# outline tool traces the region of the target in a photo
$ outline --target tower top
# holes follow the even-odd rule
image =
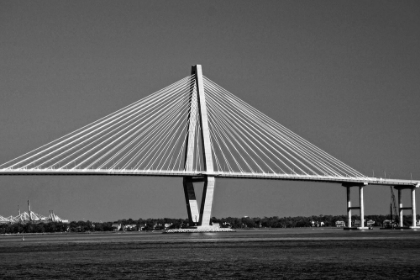
[[[197,65],[193,65],[191,70],[191,74],[194,75],[198,75],[200,72],[202,76],[202,65],[200,64],[195,64]]]

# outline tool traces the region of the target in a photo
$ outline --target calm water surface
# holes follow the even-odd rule
[[[60,234],[0,236],[0,279],[164,279],[313,279],[420,279],[420,231],[387,231],[378,229],[362,232],[351,232],[338,229],[307,229],[254,230],[245,230],[229,233],[171,234],[152,233]]]
[[[148,232],[82,233],[32,234],[4,235],[0,235],[0,246],[6,246],[28,244],[48,244],[52,243],[81,242],[95,243],[96,242],[161,242],[167,243],[186,242],[236,242],[259,241],[312,240],[342,240],[347,239],[351,240],[360,239],[420,239],[420,231],[410,230],[380,230],[376,227],[374,230],[358,231],[347,231],[337,228],[298,228],[296,229],[261,229],[239,230],[235,232],[205,233],[189,233],[163,234],[159,231],[153,232]]]

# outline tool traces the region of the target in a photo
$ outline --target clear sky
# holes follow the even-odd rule
[[[420,1],[96,1],[6,1],[0,0],[0,159],[2,163],[40,146],[156,91],[188,75],[192,64],[202,64],[204,75],[287,127],[365,175],[384,176],[401,179],[420,178],[420,130],[419,123],[420,87]],[[187,217],[181,178],[128,177],[2,176],[0,180],[0,216],[16,215],[18,204],[24,209],[29,198],[34,212],[46,215],[51,208],[60,216],[67,219],[114,220],[120,218]],[[341,185],[331,184],[276,181],[223,179],[217,180],[213,216],[284,216],[330,214],[346,214],[346,191]],[[390,187],[368,186],[365,192],[365,214],[385,214],[389,212]]]

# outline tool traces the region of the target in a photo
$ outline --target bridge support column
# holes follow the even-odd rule
[[[419,228],[417,227],[416,212],[416,203],[415,188],[412,188],[411,192],[412,208],[412,224],[411,228]]]
[[[364,186],[368,184],[366,183],[343,183],[343,186],[346,187],[347,191],[347,227],[344,228],[347,229],[358,229],[360,230],[367,229],[369,228],[364,226],[364,193],[363,195]],[[359,206],[357,207],[352,207],[351,204],[351,187],[359,187]],[[351,223],[352,221],[352,217],[351,219],[352,211],[350,210],[360,210],[360,226],[356,227],[352,227]]]
[[[402,193],[401,189],[398,189],[398,201],[399,217],[399,227],[403,228],[403,210],[402,197]]]
[[[347,221],[348,219],[347,223],[347,227],[351,227],[351,198],[350,193],[351,195],[350,188],[351,187],[347,187]]]
[[[407,185],[405,186],[394,186],[394,188],[398,190],[398,197],[399,217],[399,226],[400,228],[404,228],[403,218],[403,214],[404,210],[411,210],[412,214],[412,225],[408,227],[412,229],[416,229],[420,228],[420,227],[417,226],[416,213],[416,203],[415,192],[419,185]],[[411,207],[403,207],[402,198],[402,191],[403,189],[407,189],[411,190]]]
[[[214,194],[216,180],[215,177],[209,176],[206,179],[203,191],[201,206],[200,213],[200,226],[205,227],[211,226],[210,225],[210,223],[212,210]]]
[[[360,227],[357,228],[360,229],[368,229],[368,227],[365,227],[365,225],[364,220],[365,222],[364,215],[364,196],[363,191],[364,185],[360,185],[359,188],[359,198],[360,216]]]
[[[198,206],[195,194],[193,183],[193,181],[191,177],[184,177],[183,180],[183,184],[187,210],[189,223],[190,226],[197,225],[199,221],[199,215]]]

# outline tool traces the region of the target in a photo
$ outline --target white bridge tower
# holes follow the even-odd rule
[[[187,146],[185,156],[185,171],[189,171],[193,172],[193,161],[196,156],[194,153],[200,150],[195,148],[197,144],[202,151],[204,167],[204,171],[211,173],[214,171],[211,147],[205,92],[204,91],[202,68],[200,64],[192,67],[192,76],[195,76],[195,82],[191,89],[190,108],[190,113],[188,119],[188,123]],[[190,224],[202,226],[209,226],[210,224],[215,185],[215,177],[206,175],[203,177],[192,177],[188,176],[183,178],[183,183],[188,215]],[[195,182],[204,182],[201,206],[199,211],[193,184]],[[195,143],[195,141],[201,138],[201,143]],[[197,137],[196,133],[200,133],[202,137]]]

